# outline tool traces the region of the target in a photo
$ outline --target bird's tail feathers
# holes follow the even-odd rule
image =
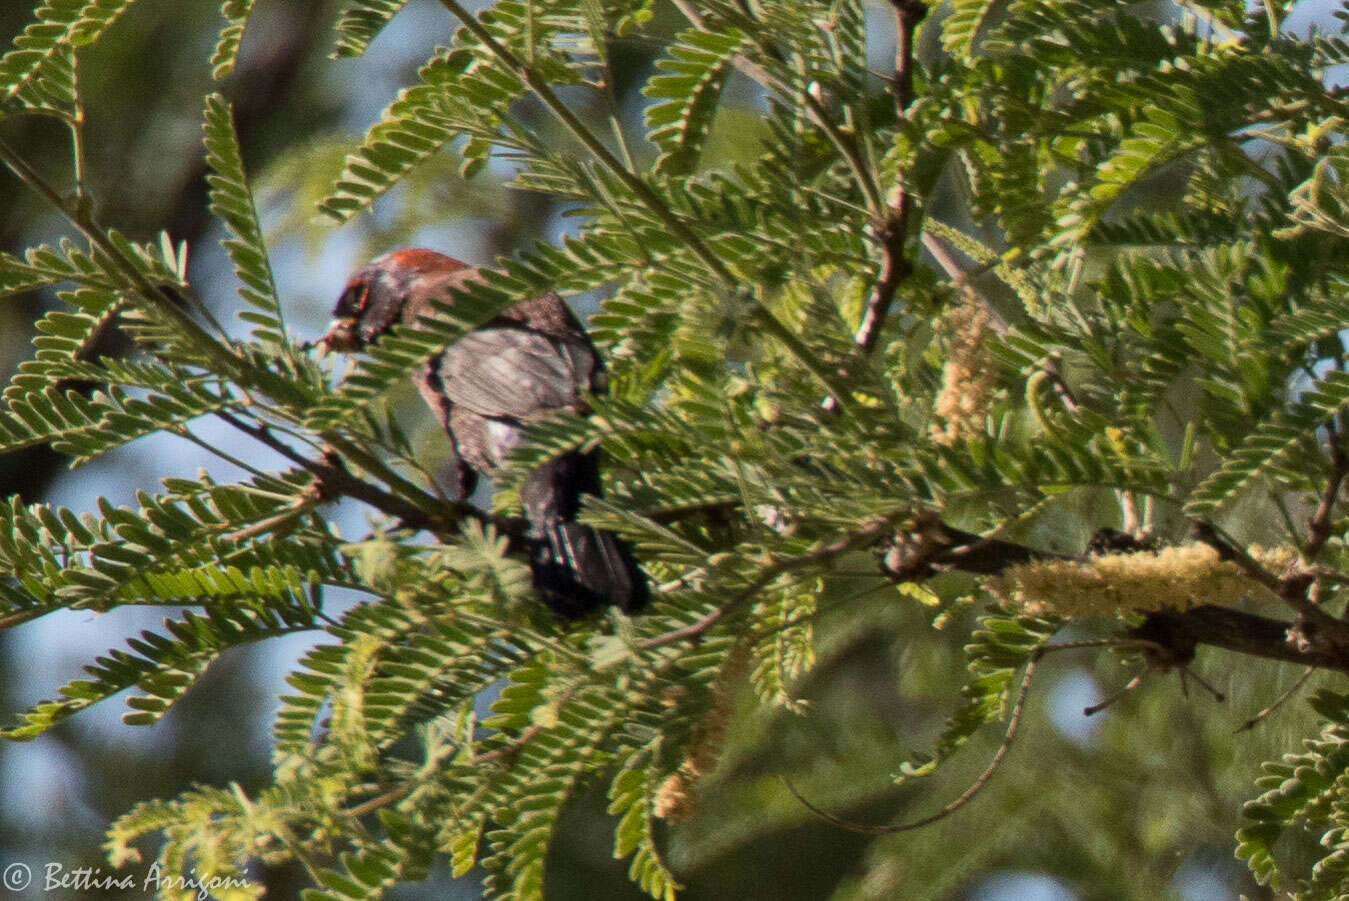
[[[546,604],[560,616],[576,618],[611,604],[630,614],[637,612],[645,605],[649,597],[647,579],[626,542],[614,535],[577,522],[563,521],[545,528],[532,560],[533,583]]]

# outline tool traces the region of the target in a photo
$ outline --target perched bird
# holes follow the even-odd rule
[[[480,475],[490,476],[497,472],[531,420],[559,412],[588,413],[582,392],[600,394],[607,388],[603,363],[578,320],[557,293],[551,293],[516,304],[420,366],[413,379],[450,438],[461,495],[467,498]],[[531,565],[534,586],[551,609],[564,618],[579,617],[610,604],[633,614],[648,601],[647,580],[626,543],[613,534],[576,522],[583,495],[601,494],[598,451],[566,453],[536,468],[523,482],[519,494],[532,542]],[[374,342],[397,322],[415,327],[431,310],[431,300],[450,300],[452,290],[480,277],[475,267],[427,249],[401,249],[378,258],[355,272],[338,299],[328,331],[316,343],[325,350],[356,351]]]

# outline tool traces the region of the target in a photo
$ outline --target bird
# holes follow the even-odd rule
[[[452,467],[462,499],[471,495],[479,477],[498,474],[531,421],[559,413],[588,414],[584,393],[599,395],[608,389],[603,361],[580,323],[560,295],[550,291],[536,298],[519,301],[417,367],[412,380],[449,438],[453,451]],[[562,619],[574,620],[611,605],[631,615],[639,612],[650,598],[647,577],[626,542],[614,534],[576,521],[585,496],[601,496],[599,449],[568,451],[538,466],[525,477],[518,494],[528,529],[532,582],[544,603]],[[374,343],[397,323],[415,328],[431,311],[432,300],[452,301],[452,293],[483,277],[476,267],[431,249],[404,248],[387,253],[354,271],[335,304],[329,329],[314,343],[323,351],[356,352]]]

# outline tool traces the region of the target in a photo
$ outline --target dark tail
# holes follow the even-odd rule
[[[625,540],[575,521],[583,494],[599,495],[599,474],[596,454],[567,454],[539,468],[521,488],[522,505],[537,544],[530,561],[534,585],[549,608],[564,618],[577,618],[611,604],[630,614],[640,611],[650,598],[647,578]]]
[[[576,522],[562,522],[551,527],[536,550],[531,563],[534,585],[550,609],[565,618],[575,618],[613,604],[629,614],[639,611],[646,603],[649,593],[646,578],[625,542],[613,535]]]

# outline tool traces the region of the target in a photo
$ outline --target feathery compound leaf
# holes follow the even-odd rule
[[[985,26],[996,7],[1002,5],[1000,0],[954,0],[950,4],[950,12],[942,23],[942,42],[948,52],[957,57],[968,57],[973,51]]]
[[[14,96],[14,100],[25,109],[42,112],[54,112],[62,119],[68,121],[68,116],[78,102],[76,83],[76,73],[77,61],[75,48],[67,43],[55,47],[43,66],[40,77],[31,79],[20,86]],[[81,123],[73,127],[83,128]]]
[[[404,90],[369,131],[357,152],[347,157],[344,169],[328,196],[319,203],[320,211],[342,223],[367,206],[378,196],[389,189],[413,167],[457,138],[465,139],[459,148],[463,161],[461,172],[466,178],[482,170],[495,147],[513,153],[522,171],[553,169],[535,128],[510,117],[511,106],[531,90],[515,66],[503,63],[469,28],[460,28],[451,47],[440,51],[419,73],[421,84]],[[568,4],[535,5],[500,0],[477,18],[496,43],[530,62],[530,78],[541,83],[574,85],[583,84],[590,65],[576,57],[589,58],[589,54],[573,53],[577,33],[586,31],[586,18]],[[557,183],[566,186],[574,179],[564,174]]]
[[[221,80],[227,77],[233,72],[242,38],[249,17],[254,6],[255,0],[225,0],[221,8],[221,13],[227,20],[226,26],[220,31],[216,47],[211,59],[213,80]]]
[[[1274,321],[1269,327],[1269,337],[1278,341],[1285,350],[1304,350],[1320,340],[1331,336],[1349,326],[1349,295],[1344,284],[1337,283],[1329,295],[1311,297],[1291,313]]]
[[[383,890],[390,888],[399,881],[411,878],[426,866],[426,860],[415,860],[404,848],[392,842],[384,844],[363,847],[358,852],[342,854],[341,858],[342,870],[326,869],[319,872],[319,877],[327,891],[305,890],[302,894],[303,901],[361,901],[382,896]]]
[[[1027,664],[1035,650],[1046,642],[1062,625],[1059,620],[1026,616],[1007,616],[1003,612],[981,617],[978,630],[972,633],[973,642],[965,647],[970,677],[961,690],[964,701],[947,721],[946,727],[931,754],[918,754],[900,765],[897,783],[912,777],[930,775],[944,761],[959,750],[980,727],[1001,717],[1007,709],[1017,670]]]
[[[12,48],[0,58],[0,102],[12,98],[26,87],[54,73],[61,79],[61,69],[70,67],[70,48],[91,44],[97,40],[108,26],[129,7],[134,0],[51,0],[35,11],[35,21],[14,39]]]
[[[512,782],[506,826],[485,836],[493,853],[481,862],[489,874],[484,884],[491,896],[523,901],[543,899],[544,862],[559,812],[598,750],[596,745],[619,724],[628,707],[614,689],[589,688],[579,691],[558,707],[554,724],[525,743],[508,778]]]
[[[73,282],[90,287],[107,290],[117,287],[119,283],[110,277],[84,252],[67,239],[63,239],[57,248],[42,244],[27,250],[22,261],[8,254],[0,254],[0,295],[68,282]],[[78,295],[71,299],[78,302]]]
[[[363,54],[372,40],[403,7],[407,5],[408,0],[357,0],[345,9],[337,25],[338,37],[333,57],[357,57]]]
[[[68,374],[57,374],[52,371],[68,365],[78,370],[103,370],[99,366],[83,363],[97,341],[117,315],[121,299],[112,292],[85,290],[77,304],[79,312],[52,311],[36,323],[37,334],[34,338],[35,359],[22,364],[4,395],[10,397],[19,392],[48,391],[56,378],[82,378]]]
[[[643,89],[643,95],[660,100],[647,108],[645,118],[649,139],[662,149],[655,170],[664,175],[680,176],[692,171],[697,162],[701,146],[718,108],[720,93],[731,70],[731,62],[746,43],[745,35],[737,29],[729,29],[724,33],[689,31],[682,33],[670,49],[668,57],[657,61],[656,66],[663,74],[651,78]]]
[[[750,676],[756,692],[764,703],[800,712],[805,709],[805,705],[790,694],[791,685],[815,664],[813,615],[816,611],[818,596],[823,592],[823,580],[817,579],[770,596],[760,604],[764,632],[770,636],[755,647],[755,666]]]
[[[255,324],[253,334],[258,340],[270,344],[285,344],[284,325],[266,247],[263,240],[252,195],[248,188],[239,148],[232,124],[230,107],[218,93],[207,97],[204,126],[207,160],[212,172],[207,178],[210,189],[210,210],[227,224],[231,235],[222,242],[242,283],[238,294],[256,310],[248,319]]]
[[[160,384],[161,392],[136,397],[114,386],[107,392],[87,397],[74,390],[45,387],[40,392],[14,393],[0,409],[0,453],[36,444],[52,443],[55,450],[73,456],[72,466],[80,465],[100,454],[142,436],[180,426],[202,415],[233,406],[237,401],[217,392],[214,383],[193,379]]]
[[[445,107],[457,81],[471,61],[471,55],[461,51],[444,51],[419,70],[420,84],[403,90],[383,113],[379,122],[370,128],[357,151],[346,158],[344,169],[328,196],[319,202],[319,210],[339,222],[344,222],[366,207],[416,165],[441,149],[461,131],[460,124]]]
[[[611,802],[607,812],[619,818],[615,831],[614,858],[634,856],[629,869],[629,877],[657,901],[675,901],[678,882],[660,858],[655,838],[655,818],[650,800],[658,791],[655,767],[640,765],[649,761],[650,754],[640,753],[633,755],[612,781],[608,794]]]
[[[134,654],[114,650],[85,669],[92,678],[73,681],[60,688],[61,700],[40,703],[22,715],[23,724],[3,731],[0,735],[17,740],[29,740],[86,707],[136,685],[146,694],[126,699],[133,711],[122,716],[127,724],[148,725],[158,720],[219,654],[227,648],[312,628],[312,622],[285,623],[272,616],[259,617],[247,610],[232,610],[223,606],[209,611],[203,616],[187,612],[180,621],[165,620],[163,628],[169,635],[143,631],[140,638],[128,642]]]
[[[1322,689],[1309,702],[1325,719],[1319,737],[1304,741],[1305,753],[1285,754],[1280,762],[1266,762],[1256,785],[1267,791],[1244,805],[1243,816],[1249,823],[1237,831],[1237,857],[1245,860],[1258,881],[1280,892],[1287,887],[1288,875],[1279,869],[1275,844],[1286,831],[1299,826],[1309,832],[1322,831],[1322,843],[1336,850],[1312,867],[1312,880],[1297,879],[1297,891],[1291,896],[1303,901],[1323,901],[1343,897],[1343,882],[1349,875],[1339,839],[1347,826],[1345,786],[1339,776],[1349,769],[1349,697]]]
[[[9,254],[0,254],[0,297],[33,290],[66,281],[69,277],[64,271],[47,269],[43,267],[31,265]]]
[[[328,197],[318,203],[320,211],[342,222],[361,210],[405,175],[411,168],[459,136],[469,139],[460,150],[464,158],[463,173],[466,177],[481,169],[495,143],[510,144],[500,130],[512,102],[528,93],[521,78],[495,64],[488,55],[459,46],[442,51],[418,72],[421,84],[404,90],[367,134],[358,151],[347,157],[345,168]],[[465,33],[461,30],[456,40],[462,40]],[[494,12],[503,12],[500,4]]]
[[[1326,422],[1349,409],[1349,373],[1329,371],[1309,390],[1304,393],[1291,411],[1280,411],[1258,426],[1218,470],[1210,475],[1197,487],[1184,507],[1187,515],[1200,518],[1209,517],[1224,503],[1259,476],[1273,469],[1300,444],[1314,440],[1316,430]]]

